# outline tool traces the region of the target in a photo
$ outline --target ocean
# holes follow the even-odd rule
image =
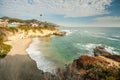
[[[43,38],[34,38],[32,43],[30,45],[28,49],[26,50],[31,58],[37,63],[37,67],[45,72],[51,72],[51,73],[55,72],[56,68],[59,67],[64,67],[66,63],[67,64],[68,64],[82,55],[88,55],[92,56],[94,55],[93,50],[96,46],[104,45],[105,46],[107,51],[111,52],[113,54],[120,54],[120,28],[116,27],[109,27],[111,28],[103,27],[105,28],[97,27],[82,28],[78,27],[60,27],[58,28],[62,31],[66,31],[67,32],[66,36],[61,37],[55,36],[50,37],[52,38],[47,37]]]

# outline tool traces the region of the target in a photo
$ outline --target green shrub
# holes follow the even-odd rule
[[[19,32],[18,31],[18,29],[14,27],[10,27],[9,29],[8,27],[8,31],[9,31],[13,33]]]
[[[10,51],[11,47],[10,45],[5,45],[7,44],[0,43],[0,58],[2,58],[6,56],[9,51]]]
[[[106,76],[106,80],[116,80],[116,78],[111,76],[107,77]]]

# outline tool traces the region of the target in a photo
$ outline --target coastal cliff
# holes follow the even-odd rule
[[[53,35],[58,36],[62,36],[66,34],[66,32],[62,32],[57,29],[54,27],[37,27],[25,26],[22,26],[18,27],[12,27],[8,28],[0,27],[0,57],[5,57],[8,52],[10,51],[11,47],[11,46],[3,43],[6,41],[10,41],[18,39],[24,39],[31,38],[40,37],[44,37],[49,36],[49,37]]]
[[[67,33],[66,32],[62,32],[55,28],[46,28],[36,27],[22,26],[23,27],[11,28],[0,28],[0,32],[1,30],[0,35],[1,33],[0,39],[3,41],[11,40],[20,39],[30,38],[39,37],[52,36],[52,35],[59,36],[63,36]]]
[[[12,32],[8,32],[10,33],[6,36],[8,36],[8,40],[22,39],[29,38],[39,37],[50,36],[54,34],[55,33],[59,32],[59,30],[55,29],[56,30],[43,29],[37,30],[39,29],[33,30],[31,29],[26,31],[24,30],[18,29],[18,31],[14,33]]]
[[[61,32],[57,29],[58,25],[54,24],[55,23],[44,22],[34,19],[30,20],[26,20],[15,18],[11,18],[6,16],[1,18],[0,18],[2,22],[3,23],[7,26],[3,27],[5,26],[0,26],[0,35],[1,33],[0,38],[1,39],[4,41],[10,40],[21,39],[29,38],[38,37],[50,36],[52,35],[63,36],[67,33],[65,32]]]

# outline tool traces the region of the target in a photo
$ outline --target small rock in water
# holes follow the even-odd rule
[[[96,56],[103,55],[101,56],[111,55],[111,53],[106,50],[105,47],[106,46],[98,46],[93,50],[94,52],[94,56]]]
[[[66,35],[66,32],[56,32],[58,33],[54,33],[54,35],[58,36],[62,36]]]

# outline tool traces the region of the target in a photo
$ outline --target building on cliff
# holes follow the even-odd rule
[[[40,26],[39,25],[38,23],[32,22],[34,23],[30,23],[29,26],[36,27]]]
[[[7,19],[5,20],[0,19],[0,27],[8,27],[8,20]]]

